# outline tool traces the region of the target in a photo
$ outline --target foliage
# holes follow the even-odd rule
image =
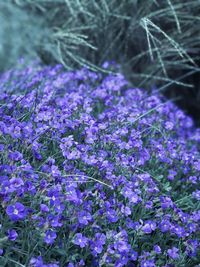
[[[60,65],[53,67],[42,67],[35,62],[35,65],[7,72],[1,76],[0,83],[0,147],[1,153],[0,182],[0,266],[8,266],[61,267],[96,266],[108,267],[139,266],[143,267],[168,266],[175,267],[195,266],[199,263],[200,233],[200,191],[198,190],[200,165],[199,143],[200,139],[200,129],[195,129],[192,120],[188,117],[171,102],[167,101],[155,90],[150,94],[140,89],[132,88],[114,65],[106,63],[102,66],[111,72],[108,75],[91,71],[87,69],[65,72]]]
[[[16,37],[13,32],[20,33],[31,36],[31,40],[24,40],[24,36],[20,37],[24,42],[24,48],[29,52],[33,52],[31,42],[37,40],[36,36],[40,36],[40,43],[37,42],[37,50],[45,62],[60,62],[68,69],[76,68],[77,64],[88,65],[93,69],[101,68],[102,64],[105,60],[114,60],[122,64],[128,76],[137,87],[146,86],[155,82],[169,85],[172,83],[191,87],[186,81],[184,84],[179,80],[183,73],[187,69],[186,76],[199,70],[195,62],[199,60],[199,53],[200,23],[199,16],[200,8],[199,1],[195,0],[191,0],[186,2],[178,0],[168,0],[164,1],[148,0],[141,1],[135,0],[118,1],[114,0],[107,1],[89,0],[82,1],[78,0],[8,0],[6,4],[1,2],[1,5],[6,5],[12,13],[12,23],[20,26],[9,35],[14,39],[6,41],[5,50],[9,43],[10,51],[16,48]],[[28,22],[29,28],[23,28],[24,21],[17,18],[24,18],[31,17]],[[43,22],[42,28],[36,27],[38,18]],[[9,21],[5,21],[5,26],[10,27]],[[47,32],[48,37],[44,38],[43,34]],[[4,27],[3,32],[8,32]]]

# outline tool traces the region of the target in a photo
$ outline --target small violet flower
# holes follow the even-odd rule
[[[167,252],[167,253],[169,256],[170,257],[173,259],[177,259],[179,256],[178,251],[179,253],[179,249],[175,247],[172,247],[172,249],[168,249]]]
[[[147,221],[142,228],[142,229],[145,234],[149,234],[153,232],[156,228],[156,223],[152,221]]]
[[[6,209],[6,212],[8,216],[9,216],[11,220],[15,221],[24,219],[26,215],[25,206],[19,202],[17,202],[13,205],[9,205]]]
[[[8,230],[7,234],[8,232],[8,236],[9,240],[14,241],[16,240],[18,236],[17,232],[13,229],[9,229],[11,230]]]
[[[45,235],[44,240],[46,244],[50,244],[54,243],[55,240],[57,236],[56,232],[52,231],[53,230],[48,230]]]
[[[77,233],[75,236],[73,243],[81,247],[82,248],[83,248],[87,245],[88,241],[88,238],[87,238],[80,233]]]

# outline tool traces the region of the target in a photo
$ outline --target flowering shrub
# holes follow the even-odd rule
[[[194,129],[192,120],[188,117],[171,102],[167,102],[155,90],[151,95],[137,88],[131,88],[121,74],[110,74],[106,76],[84,69],[65,73],[61,66],[43,68],[36,64],[35,66],[8,72],[0,77],[0,149],[1,153],[0,182],[0,266],[60,267],[99,266],[109,267],[132,266],[150,267],[157,266],[197,266],[199,261],[200,235],[200,191],[198,190],[200,165],[199,143],[200,139],[200,129]]]

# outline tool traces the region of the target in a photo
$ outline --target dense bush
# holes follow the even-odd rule
[[[148,267],[159,266],[195,266],[199,263],[200,231],[200,191],[198,190],[200,165],[200,155],[199,151],[200,131],[194,128],[192,120],[188,117],[171,102],[166,102],[155,89],[151,95],[140,89],[131,88],[120,73],[104,75],[84,69],[76,71],[64,72],[61,66],[43,68],[35,62],[35,65],[6,73],[0,77],[0,147],[1,153],[0,182],[0,266],[69,266],[103,266],[107,267],[134,266]],[[104,67],[112,69],[113,65],[105,63]]]

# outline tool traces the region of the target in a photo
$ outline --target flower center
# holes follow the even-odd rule
[[[18,215],[18,210],[16,209],[15,208],[13,213],[16,215]]]

